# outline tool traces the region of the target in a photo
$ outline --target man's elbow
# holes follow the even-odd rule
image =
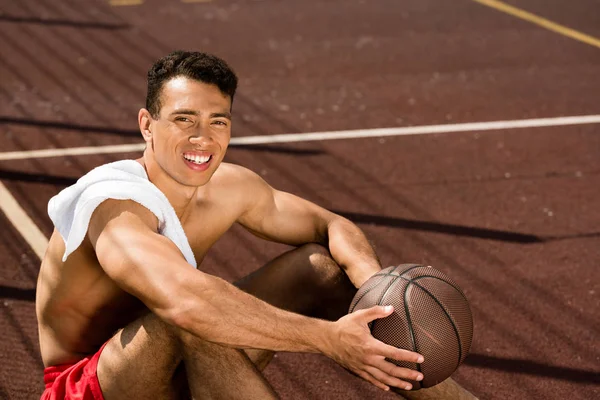
[[[158,311],[156,313],[162,320],[176,328],[188,331],[192,324],[191,320],[191,316],[189,311],[181,307],[172,307],[165,310]]]
[[[353,222],[347,218],[338,214],[334,214],[334,215],[328,222],[327,226],[327,230],[331,235],[331,232],[361,232],[360,228]]]
[[[202,298],[203,288],[198,285],[193,285],[189,287],[189,281],[174,286],[169,293],[163,294],[168,300],[163,307],[153,310],[157,316],[167,323],[177,328],[202,336],[210,323],[212,305]]]
[[[177,296],[177,299],[173,299],[173,303],[167,307],[163,308],[159,308],[152,310],[158,317],[168,324],[176,328],[199,335],[203,330],[202,313],[203,307],[201,302],[187,299],[183,299]]]

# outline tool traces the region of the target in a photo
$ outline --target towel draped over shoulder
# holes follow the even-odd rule
[[[174,242],[190,265],[197,268],[196,260],[182,226],[173,208],[166,197],[155,185],[150,182],[143,166],[134,160],[122,160],[97,167],[82,177],[73,185],[64,189],[50,200],[47,213],[65,242],[65,252],[63,256],[63,261],[80,246],[87,232],[90,220],[94,210],[106,199],[132,200],[147,208],[158,218],[159,224],[158,232]]]

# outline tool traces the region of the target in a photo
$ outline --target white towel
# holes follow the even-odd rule
[[[65,242],[65,250],[63,261],[80,246],[86,234],[93,211],[106,199],[133,200],[145,207],[157,216],[159,223],[159,233],[173,241],[183,254],[187,262],[197,268],[196,261],[182,226],[173,208],[166,197],[155,185],[150,182],[143,166],[134,160],[122,160],[97,167],[82,177],[73,185],[63,190],[51,199],[48,205],[48,213],[52,221]]]

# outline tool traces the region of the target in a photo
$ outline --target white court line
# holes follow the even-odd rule
[[[102,146],[79,147],[67,148],[49,149],[25,151],[5,152],[0,152],[0,161],[11,160],[37,158],[43,158],[65,156],[87,155],[96,154],[119,153],[143,151],[145,143],[139,143],[135,144],[114,145]]]
[[[577,116],[531,119],[481,122],[389,128],[353,130],[288,134],[237,137],[231,138],[231,145],[236,146],[259,144],[288,143],[298,142],[381,137],[459,132],[531,128],[600,123],[600,115]],[[112,153],[135,152],[144,150],[145,144],[133,144],[83,147],[7,152],[0,152],[0,161],[23,159]]]
[[[42,259],[46,250],[48,244],[48,240],[29,216],[18,203],[2,182],[0,182],[0,208],[12,224],[19,232],[30,246],[39,258]]]
[[[508,129],[555,126],[600,123],[600,115],[588,115],[586,116],[579,116],[533,119],[498,121],[467,123],[391,128],[321,132],[243,137],[232,139],[232,143],[239,145],[277,143],[282,143],[325,140],[396,136],[475,131],[497,130]]]

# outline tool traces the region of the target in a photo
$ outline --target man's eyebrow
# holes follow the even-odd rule
[[[198,112],[190,109],[177,109],[173,111],[168,115],[184,114],[182,115],[191,115],[198,116],[199,114]]]
[[[199,116],[200,112],[194,110],[188,109],[177,109],[173,111],[168,115],[188,115]],[[227,112],[221,112],[219,113],[212,113],[210,114],[210,118],[226,118],[230,120],[232,119],[231,113]]]
[[[231,120],[231,113],[227,112],[223,112],[221,113],[214,113],[210,114],[210,117],[213,118],[217,118],[221,117],[222,118],[226,118],[230,120]]]

